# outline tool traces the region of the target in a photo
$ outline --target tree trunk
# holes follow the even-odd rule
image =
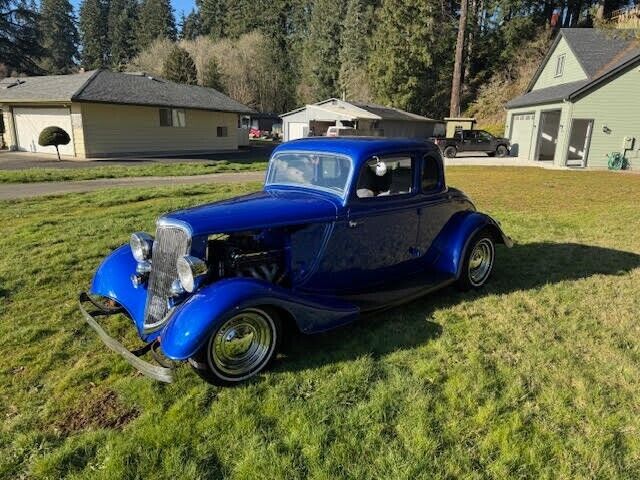
[[[450,107],[450,117],[456,117],[460,115],[460,96],[462,80],[463,54],[464,52],[465,32],[467,17],[468,0],[461,0],[461,6],[459,26],[457,37],[454,68],[452,84]]]
[[[57,154],[58,161],[62,161],[61,160],[59,152],[58,145],[55,145],[56,150]]]

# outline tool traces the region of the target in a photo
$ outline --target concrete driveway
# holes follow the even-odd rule
[[[32,168],[76,169],[115,165],[121,165],[130,166],[160,163],[204,162],[220,160],[242,163],[249,163],[267,160],[278,143],[266,142],[257,142],[248,147],[235,151],[193,155],[162,157],[129,157],[86,160],[79,160],[63,156],[62,161],[58,161],[55,155],[20,152],[0,151],[0,170],[18,170]]]

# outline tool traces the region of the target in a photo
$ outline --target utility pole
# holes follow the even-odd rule
[[[461,6],[459,26],[458,30],[455,57],[454,69],[452,83],[450,107],[450,117],[456,117],[460,115],[460,101],[462,78],[463,57],[465,38],[465,31],[467,19],[468,0],[461,0]]]

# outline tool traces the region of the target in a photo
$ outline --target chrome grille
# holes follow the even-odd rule
[[[190,245],[190,236],[184,229],[173,226],[160,225],[157,229],[152,252],[152,266],[149,278],[145,320],[145,327],[152,327],[163,320],[168,310],[167,301],[170,295],[170,289],[173,281],[177,279],[177,271],[176,262],[179,257],[189,253]]]

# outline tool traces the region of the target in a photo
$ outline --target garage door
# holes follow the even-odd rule
[[[49,126],[56,126],[65,130],[71,138],[71,142],[67,145],[59,147],[60,154],[74,156],[73,135],[71,125],[71,118],[69,109],[65,108],[37,108],[14,108],[13,113],[16,132],[18,149],[22,151],[37,152],[51,154],[55,154],[55,147],[43,147],[38,144],[38,138],[42,130]]]
[[[524,159],[528,159],[530,153],[533,135],[534,113],[529,113],[515,114],[512,116],[510,141],[511,145],[511,155]]]
[[[306,123],[293,122],[288,124],[288,140],[293,140],[306,137],[308,130],[308,124]]]

